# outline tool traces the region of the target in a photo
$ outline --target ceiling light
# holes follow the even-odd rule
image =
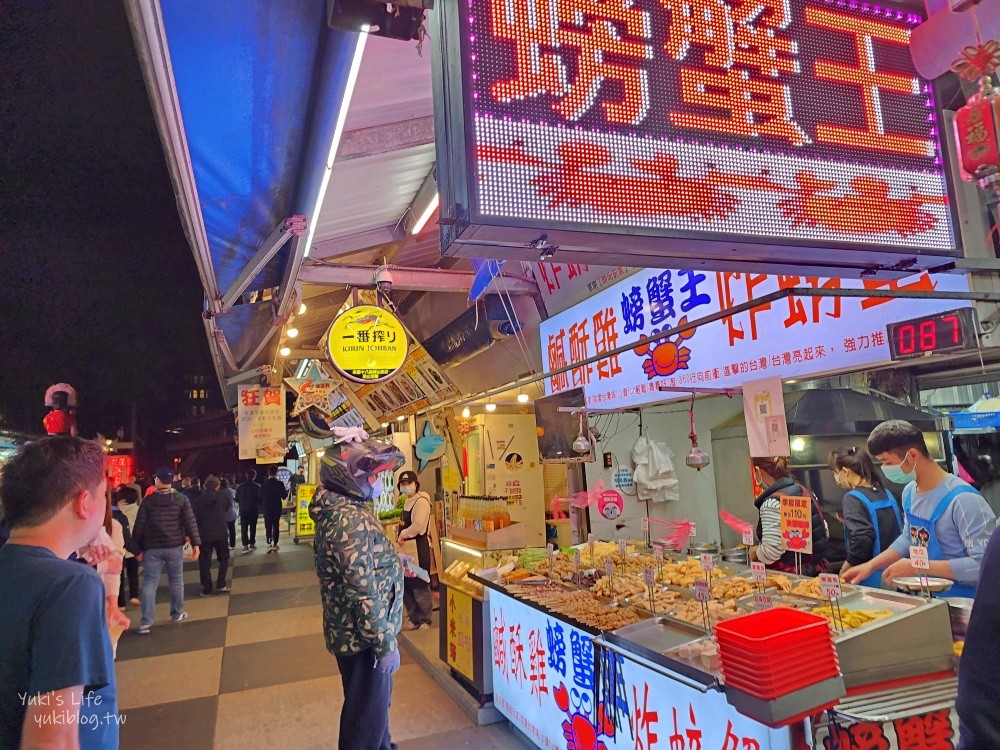
[[[380,426],[384,429],[389,427],[389,423],[387,422],[382,422]]]
[[[316,455],[318,458],[322,458],[325,454],[325,450],[324,449],[320,449],[316,451]]]
[[[308,258],[319,221],[318,220],[324,201],[343,133],[346,120],[355,88],[368,35],[361,32],[358,36],[344,92],[341,98],[339,112],[327,153],[319,189],[316,194],[312,212],[307,213],[308,219],[307,230],[304,246],[304,256]],[[362,32],[369,31],[362,25]]]
[[[495,412],[497,408],[496,404],[491,402],[486,404],[485,408],[487,412]]]
[[[530,398],[527,393],[520,393],[517,397],[518,402],[523,404],[529,402]]]
[[[401,415],[397,417],[397,421],[400,422],[402,422],[406,420],[406,416],[405,415]]]
[[[807,444],[805,439],[802,437],[796,437],[791,440],[790,446],[791,450],[797,453],[803,452],[805,449]]]
[[[286,347],[281,347],[279,350],[279,354],[283,357],[287,357],[291,354],[291,350],[289,347],[285,346]]]
[[[299,333],[298,329],[293,327],[286,330],[286,336],[293,339],[297,337]]]
[[[301,303],[298,310],[298,315],[303,315],[307,312],[307,307],[305,303]]]
[[[469,407],[464,407],[461,413],[462,417],[466,419],[470,418],[471,414],[471,409],[470,411]]]
[[[440,198],[438,193],[436,192],[414,225],[411,231],[411,235],[417,235],[424,227],[438,207]]]

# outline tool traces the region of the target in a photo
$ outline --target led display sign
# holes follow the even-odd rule
[[[533,260],[553,245],[561,261],[659,266],[702,258],[718,269],[735,261],[799,265],[860,268],[901,264],[912,269],[934,265],[933,257],[958,254],[932,86],[916,74],[907,48],[910,31],[922,18],[900,4],[819,0],[461,0],[437,12],[444,48],[437,51],[438,82],[444,87],[437,121],[444,252]]]
[[[892,360],[901,360],[941,353],[949,353],[978,348],[974,311],[971,307],[959,309],[895,323],[890,323],[887,327],[887,336]]]

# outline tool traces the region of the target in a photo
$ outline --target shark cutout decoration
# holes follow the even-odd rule
[[[423,471],[428,462],[439,458],[445,453],[445,439],[443,435],[435,433],[432,427],[431,420],[427,420],[424,424],[422,435],[417,440],[414,447],[416,457],[420,460],[418,471]]]

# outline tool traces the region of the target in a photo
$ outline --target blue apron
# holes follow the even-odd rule
[[[903,529],[903,522],[898,505],[894,497],[889,491],[885,490],[886,498],[878,501],[871,500],[863,493],[856,490],[851,490],[847,494],[859,499],[868,512],[875,534],[872,559],[883,551],[878,520],[877,511],[891,508],[895,514],[899,528]],[[882,571],[876,571],[870,576],[860,581],[861,585],[876,588],[882,587]],[[845,545],[850,551],[850,541],[846,525],[845,528]]]
[[[952,503],[959,494],[968,492],[977,493],[971,485],[964,485],[954,489],[945,496],[939,503],[929,519],[922,518],[912,515],[911,510],[912,490],[908,487],[904,492],[904,511],[911,529],[911,534],[914,527],[920,527],[926,530],[928,534],[928,539],[926,545],[928,552],[928,559],[933,560],[945,560],[937,537],[936,523],[947,511]],[[947,597],[961,597],[974,598],[976,591],[976,585],[960,584],[956,582],[947,593]]]

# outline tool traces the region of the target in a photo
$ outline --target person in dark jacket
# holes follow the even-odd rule
[[[191,504],[185,496],[172,488],[173,470],[165,468],[157,471],[155,475],[156,491],[145,499],[139,508],[133,533],[134,542],[142,554],[144,566],[143,586],[141,593],[141,621],[138,632],[145,635],[150,633],[154,619],[156,594],[163,568],[167,568],[171,601],[171,621],[178,622],[188,619],[184,607],[183,557],[185,538],[191,541],[193,557],[199,556],[200,537]]]
[[[229,547],[230,551],[235,550],[236,542],[236,525],[237,515],[235,503],[236,501],[236,492],[232,485],[235,483],[226,477],[221,480],[220,488],[220,492],[224,500],[226,508],[226,518],[229,541]]]
[[[902,514],[900,504],[892,493],[882,485],[879,472],[867,451],[854,447],[836,450],[829,454],[828,461],[838,487],[847,491],[843,500],[843,516],[844,538],[847,557],[839,573],[844,574],[852,567],[866,563],[882,552],[900,535],[902,527]],[[862,585],[878,588],[882,582],[881,571],[875,571],[871,576],[860,581]]]
[[[993,750],[1000,747],[1000,683],[996,676],[996,665],[1000,663],[1000,639],[996,638],[1000,630],[1000,588],[995,585],[980,585],[977,590],[958,671],[958,690],[956,706],[960,724],[958,750]],[[1000,529],[993,532],[981,564],[981,581],[992,583],[1000,579]]]
[[[230,554],[227,542],[228,533],[226,515],[229,503],[220,490],[220,480],[213,475],[205,479],[204,489],[192,504],[201,539],[199,562],[200,577],[202,588],[201,596],[210,596],[213,592],[211,566],[213,549],[219,561],[219,569],[216,586],[217,592],[230,592],[227,581]]]
[[[189,501],[193,503],[202,492],[202,487],[200,478],[196,476],[191,476],[184,479],[185,485],[186,485],[182,491]]]
[[[824,570],[823,555],[829,533],[817,500],[810,490],[796,482],[789,474],[786,457],[761,457],[752,459],[754,479],[758,486],[767,488],[753,501],[760,514],[755,534],[759,543],[750,549],[750,560],[762,562],[769,568],[786,572],[800,572],[811,577]],[[812,554],[797,555],[794,551],[796,539],[783,539],[780,524],[781,497],[809,497],[812,545]]]
[[[277,479],[278,466],[272,464],[268,469],[268,478],[261,487],[261,494],[263,502],[263,511],[266,537],[268,546],[268,554],[278,551],[280,521],[283,511],[283,502],[288,495],[288,491],[283,482]]]
[[[257,524],[260,512],[260,506],[261,486],[255,482],[256,474],[255,470],[249,470],[246,475],[246,481],[237,488],[236,501],[239,507],[243,553],[247,554],[256,550],[255,541]]]

